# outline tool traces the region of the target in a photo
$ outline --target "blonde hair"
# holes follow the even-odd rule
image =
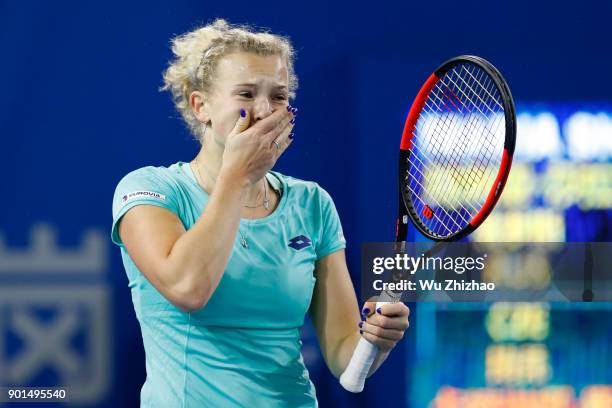
[[[164,84],[161,89],[170,92],[176,108],[182,116],[190,130],[197,138],[201,140],[203,126],[194,115],[189,102],[190,94],[195,91],[210,92],[214,81],[216,67],[218,62],[224,55],[238,51],[249,52],[264,56],[273,55],[278,55],[286,61],[288,72],[288,84],[289,98],[293,99],[298,85],[298,81],[294,71],[294,64],[295,52],[288,38],[270,33],[266,31],[256,31],[247,26],[241,26],[231,25],[223,19],[217,19],[211,24],[203,26],[172,39],[172,50],[175,56],[163,74]]]

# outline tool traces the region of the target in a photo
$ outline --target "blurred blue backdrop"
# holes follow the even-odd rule
[[[332,194],[344,225],[349,263],[357,285],[360,242],[393,240],[396,210],[396,158],[404,117],[422,82],[439,63],[458,54],[477,54],[495,63],[509,82],[520,113],[516,170],[511,176],[506,195],[491,223],[512,232],[512,240],[612,240],[611,189],[612,81],[606,71],[612,64],[611,3],[598,1],[564,3],[524,1],[502,2],[384,2],[363,4],[347,2],[175,2],[33,2],[0,0],[0,83],[0,171],[5,175],[0,187],[0,385],[34,385],[73,384],[76,405],[107,406],[136,406],[145,374],[143,347],[118,249],[110,246],[111,200],[116,183],[129,171],[147,165],[162,165],[191,160],[199,149],[172,106],[169,96],[159,92],[161,73],[170,58],[169,38],[220,16],[234,23],[250,23],[291,37],[297,51],[297,72],[301,83],[294,105],[300,108],[295,141],[275,167],[283,173],[318,182]],[[430,351],[464,356],[459,366],[471,371],[473,382],[440,375],[429,360],[415,359],[418,330],[433,330],[417,319],[431,319],[434,312],[414,307],[413,331],[374,377],[363,394],[355,396],[342,391],[321,360],[311,326],[304,328],[304,351],[322,406],[424,406],[437,396],[437,406],[451,406],[459,390],[490,385],[483,360],[492,334],[485,329],[488,309],[443,311],[437,322],[451,321],[439,333],[452,332],[458,318],[474,330],[471,344],[458,333],[451,341],[434,336]],[[610,330],[592,332],[600,349],[592,361],[605,361],[597,375],[581,379],[552,377],[543,384],[569,384],[577,395],[589,384],[611,384],[612,363]],[[594,308],[563,309],[577,323],[595,315],[599,321],[610,321],[610,308],[600,305]],[[602,141],[597,152],[580,153],[570,142],[597,135]],[[530,345],[531,366],[550,364],[538,346]],[[517,175],[540,175],[527,196],[520,194],[526,189]],[[559,195],[542,193],[552,181],[568,187]],[[504,239],[490,227],[479,238]],[[553,323],[560,319],[554,309],[542,306]],[[563,337],[583,326],[569,326],[554,335]],[[569,119],[582,112],[588,116],[573,126]],[[575,343],[568,343],[556,353],[570,352]],[[547,221],[533,225],[534,213]],[[585,194],[582,186],[598,179]],[[30,330],[14,323],[28,321]]]

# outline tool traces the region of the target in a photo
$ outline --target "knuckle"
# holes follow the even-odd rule
[[[263,125],[262,126],[260,129],[260,135],[264,135],[269,133],[273,131],[275,129],[276,125],[273,123],[265,123],[267,124]]]

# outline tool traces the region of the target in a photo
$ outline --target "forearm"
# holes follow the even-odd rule
[[[167,258],[167,265],[174,273],[168,275],[174,276],[174,285],[179,286],[176,292],[183,293],[190,298],[194,308],[202,308],[213,293],[222,277],[231,253],[239,225],[242,208],[247,189],[248,183],[241,179],[222,172],[219,176],[208,202],[202,214],[195,224],[176,241]]]
[[[355,329],[354,333],[349,334],[340,341],[334,352],[327,359],[327,364],[330,370],[335,377],[339,378],[340,376],[345,370],[349,363],[360,337],[357,331]]]

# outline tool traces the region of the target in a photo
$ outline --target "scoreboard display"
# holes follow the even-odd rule
[[[420,407],[551,407],[612,407],[612,307],[612,303],[579,304],[517,303],[498,303],[490,304],[458,303],[442,305],[423,303],[416,306],[415,326],[416,338],[408,390],[409,406]]]
[[[547,408],[612,407],[612,303],[452,303],[448,304],[420,303],[414,305],[413,331],[407,366],[407,405],[411,407],[452,408],[475,408],[530,407]],[[474,240],[484,242],[579,242],[612,241],[612,106],[519,104],[516,159],[499,206],[483,226],[474,233]]]

